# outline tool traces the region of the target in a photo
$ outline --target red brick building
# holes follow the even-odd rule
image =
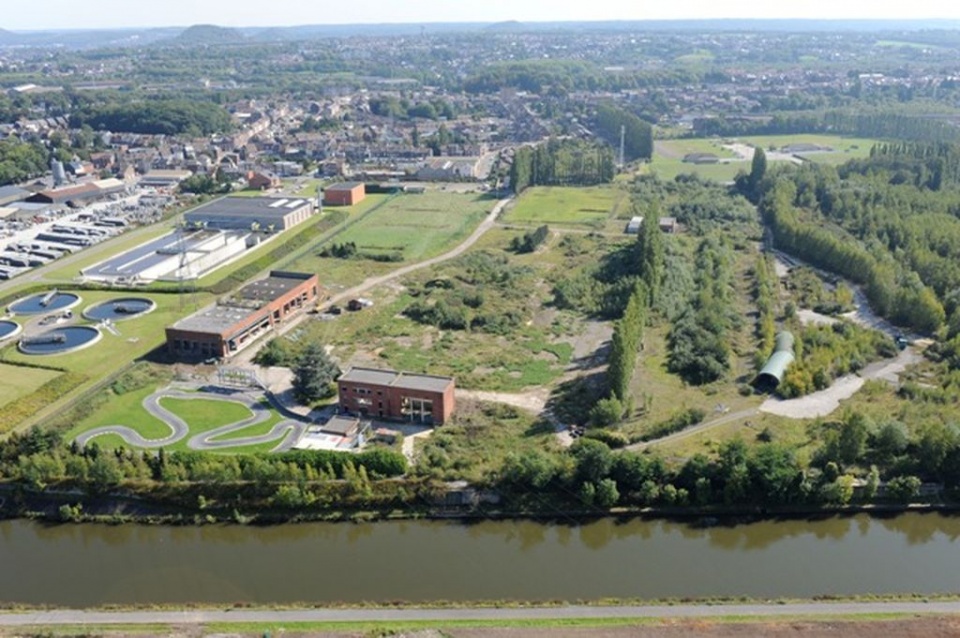
[[[268,277],[251,282],[230,296],[187,317],[166,329],[167,351],[176,358],[188,360],[200,360],[210,358],[228,358],[248,346],[265,332],[309,308],[315,307],[320,293],[317,275],[279,271],[271,271]]]
[[[355,367],[348,370],[338,379],[339,403],[341,410],[349,413],[373,418],[402,420],[410,422],[440,425],[450,420],[455,408],[454,396],[455,384],[454,378],[419,374],[380,369]]]
[[[357,204],[365,198],[366,193],[364,183],[360,182],[345,182],[332,185],[324,189],[324,195],[323,204],[333,206],[351,206]]]

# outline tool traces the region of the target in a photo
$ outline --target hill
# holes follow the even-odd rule
[[[217,26],[215,25],[193,25],[186,29],[170,41],[171,44],[188,45],[217,44],[228,44],[240,42],[246,40],[246,36],[240,31],[236,29]]]

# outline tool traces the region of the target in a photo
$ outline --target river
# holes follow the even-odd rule
[[[526,521],[463,523],[439,522],[318,523],[264,527],[237,526],[171,527],[123,525],[47,525],[21,520],[0,522],[0,601],[65,606],[162,603],[330,603],[335,602],[521,599],[525,600],[734,596],[769,597],[806,597],[823,594],[960,592],[960,553],[954,543],[960,535],[960,517],[911,513],[889,518],[871,518],[865,515],[807,520],[784,520],[702,528],[666,521],[604,519],[584,524],[545,524]]]

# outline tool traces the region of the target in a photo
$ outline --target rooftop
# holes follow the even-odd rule
[[[280,218],[295,210],[312,205],[311,200],[300,198],[252,197],[225,197],[201,206],[185,214],[185,218],[190,219],[207,216],[249,217],[253,219]]]
[[[451,377],[427,375],[382,369],[353,367],[349,369],[340,377],[339,381],[374,385],[398,387],[404,389],[438,392],[444,392],[455,380]]]
[[[278,298],[287,293],[311,277],[310,275],[301,275],[297,273],[288,273],[273,271],[268,277],[254,281],[241,288],[237,293],[237,297],[246,300],[251,300],[263,302],[268,302]]]
[[[347,190],[351,190],[359,186],[363,186],[365,184],[362,182],[341,182],[329,186],[324,189],[325,192],[334,191]]]
[[[335,434],[341,436],[348,436],[356,431],[359,427],[360,423],[358,418],[339,415],[334,415],[321,427],[321,431],[326,433]]]
[[[227,330],[253,316],[254,312],[247,308],[213,304],[175,323],[172,328],[179,330],[206,333],[215,333],[224,334]]]

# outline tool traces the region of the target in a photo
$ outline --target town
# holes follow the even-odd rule
[[[0,33],[0,516],[59,522],[151,523],[196,526],[431,518],[601,520],[614,516],[679,517],[712,529],[722,521],[955,511],[960,493],[960,436],[956,433],[960,334],[960,31],[938,23],[733,21],[712,24],[623,22],[161,28]]]

